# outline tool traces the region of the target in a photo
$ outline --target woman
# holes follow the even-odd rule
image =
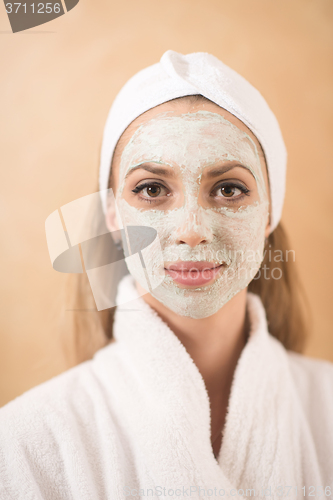
[[[184,55],[168,50],[158,63],[138,73],[124,86],[112,107],[104,132],[100,171],[100,188],[107,226],[118,246],[123,245],[129,272],[119,283],[116,304],[105,326],[105,333],[112,331],[113,341],[97,351],[92,359],[31,390],[4,407],[0,413],[1,498],[79,499],[168,497],[195,498],[206,496],[309,497],[320,493],[330,497],[333,480],[333,428],[332,421],[333,364],[301,356],[304,333],[283,231],[279,222],[283,204],[286,156],[283,140],[276,119],[259,93],[246,81],[210,54],[200,53]],[[282,258],[272,261],[272,251],[282,253]]]

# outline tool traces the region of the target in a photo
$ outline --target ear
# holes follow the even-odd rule
[[[268,238],[271,230],[270,217],[270,216],[269,214],[267,224],[265,230],[265,238]]]
[[[118,221],[117,220],[115,208],[110,204],[107,209],[106,216],[106,223],[107,227],[111,233],[115,231],[118,231],[119,229]]]
[[[271,230],[271,212],[270,209],[267,215],[267,222],[265,230],[265,236],[266,242]]]
[[[119,242],[120,239],[121,241],[121,236],[119,224],[117,218],[115,206],[115,203],[111,202],[112,203],[108,203],[107,209],[105,217],[106,225],[109,230],[111,234],[111,236],[114,242],[115,243]]]
[[[269,223],[268,223],[265,230],[265,238],[268,238],[269,236],[271,227]]]

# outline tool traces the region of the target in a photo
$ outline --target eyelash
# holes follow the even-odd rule
[[[214,192],[223,187],[232,187],[237,188],[242,191],[242,195],[238,196],[236,199],[225,197],[227,199],[231,202],[236,202],[244,195],[248,196],[250,191],[249,189],[242,185],[234,182],[226,181],[219,184],[219,185],[214,188]],[[143,189],[153,186],[158,186],[162,188],[167,189],[165,186],[160,183],[156,182],[146,182],[136,187],[131,191],[135,194],[139,194]],[[158,199],[158,197],[150,199],[142,197],[138,197],[142,200],[149,203],[155,203]]]

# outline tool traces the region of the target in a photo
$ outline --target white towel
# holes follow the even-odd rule
[[[269,175],[271,200],[271,232],[276,228],[281,216],[285,192],[285,184],[287,153],[281,132],[276,118],[263,97],[248,81],[217,58],[211,54],[200,52],[184,55],[168,49],[162,56],[159,62],[140,71],[128,80],[116,97],[110,110],[104,129],[101,154],[99,182],[104,210],[106,206],[106,199],[111,162],[115,146],[122,133],[133,120],[146,111],[171,99],[188,95],[201,94],[229,112],[245,123],[258,139],[264,151]]]
[[[94,358],[29,391],[0,410],[0,500],[63,500],[71,499],[80,500],[140,498],[182,498],[201,499],[208,496],[220,498],[241,495],[259,498],[288,499],[310,498],[314,487],[333,487],[333,364],[286,351],[282,345],[268,333],[264,309],[258,296],[248,293],[248,306],[251,329],[248,341],[241,354],[235,371],[221,450],[216,461],[210,442],[210,412],[208,395],[199,371],[182,344],[160,317],[137,294],[132,276],[127,274],[120,283],[118,294],[132,300],[117,310],[114,325],[115,342],[97,352]]]

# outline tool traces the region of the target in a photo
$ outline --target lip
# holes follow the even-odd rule
[[[173,279],[176,282],[183,285],[197,287],[208,283],[213,280],[224,266],[223,264],[211,262],[202,262],[186,261],[169,264],[165,269],[166,273],[170,275]]]

